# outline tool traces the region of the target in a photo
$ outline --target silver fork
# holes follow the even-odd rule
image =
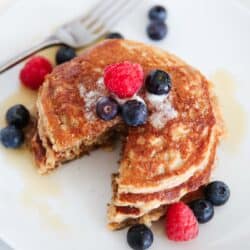
[[[8,60],[0,64],[0,74],[17,64],[36,52],[48,47],[61,44],[70,46],[74,48],[80,48],[88,45],[94,42],[98,39],[105,35],[119,19],[131,10],[132,7],[135,7],[135,3],[142,2],[137,0],[100,0],[90,11],[87,15],[78,18],[62,26],[56,30],[54,34],[51,35],[43,41],[35,45],[31,48]]]

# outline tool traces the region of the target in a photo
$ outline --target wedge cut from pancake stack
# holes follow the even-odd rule
[[[56,168],[62,163],[73,159],[87,153],[94,148],[108,142],[113,133],[120,133],[125,134],[119,170],[112,178],[113,197],[108,209],[109,227],[114,230],[137,222],[149,224],[153,221],[157,220],[165,213],[166,205],[178,201],[186,194],[197,189],[208,182],[215,162],[217,147],[224,131],[223,124],[216,100],[213,94],[211,85],[201,73],[178,58],[160,49],[136,42],[117,39],[102,42],[84,52],[81,56],[57,67],[47,78],[39,92],[37,104],[38,114],[37,131],[31,142],[35,160],[41,173],[47,173]],[[143,85],[138,95],[146,102],[149,112],[147,124],[137,127],[130,127],[125,125],[119,116],[109,121],[104,121],[98,118],[95,111],[97,101],[100,97],[109,95],[103,83],[103,70],[108,65],[125,61],[131,61],[141,65],[146,77],[152,70],[159,69],[165,71],[170,75],[172,82],[172,89],[168,96],[158,96],[148,93]]]

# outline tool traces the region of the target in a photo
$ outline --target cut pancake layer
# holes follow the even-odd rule
[[[157,214],[158,218],[159,218],[165,214],[166,206],[167,205],[178,201],[188,193],[193,192],[197,190],[203,185],[209,182],[210,177],[213,169],[216,155],[216,147],[218,142],[213,143],[210,156],[208,161],[202,170],[198,171],[187,181],[178,186],[171,189],[160,191],[155,193],[135,194],[128,193],[126,194],[122,194],[123,198],[120,198],[120,202],[116,202],[117,190],[117,184],[115,181],[116,176],[113,176],[113,191],[114,195],[112,205],[109,206],[108,216],[110,220],[109,223],[109,228],[112,230],[116,230],[135,223],[142,223],[150,225],[153,220],[154,222]],[[138,205],[138,200],[140,202]]]

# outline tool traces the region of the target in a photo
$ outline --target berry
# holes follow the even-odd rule
[[[140,224],[133,226],[128,230],[127,235],[127,241],[130,247],[135,250],[143,250],[147,249],[152,245],[153,241],[153,234],[151,230],[147,226]]]
[[[74,58],[75,56],[76,58],[76,53],[74,49],[70,47],[66,46],[63,46],[59,48],[56,54],[56,62],[57,64],[61,64],[70,60]]]
[[[50,62],[45,58],[41,56],[36,56],[32,58],[25,64],[25,65],[21,71],[19,76],[21,81],[25,86],[34,90],[38,89],[42,84],[44,80],[46,75],[50,73],[52,70],[52,66]]]
[[[113,119],[118,113],[118,104],[113,98],[109,97],[102,97],[97,103],[96,108],[96,112],[98,116],[102,119],[106,121],[109,120]]]
[[[173,204],[168,207],[166,217],[166,234],[169,239],[175,241],[186,241],[194,239],[198,234],[199,230],[198,223],[192,211],[186,204],[182,202],[178,202],[178,203]]]
[[[210,201],[213,205],[218,206],[225,204],[228,200],[230,196],[230,192],[229,188],[224,182],[218,181],[214,181],[207,185],[204,192],[205,192],[205,195],[206,199]]]
[[[151,93],[158,95],[168,94],[171,89],[172,86],[171,81],[169,74],[161,70],[153,70],[155,71],[151,71],[151,72],[147,77],[145,82],[147,90]]]
[[[193,212],[199,223],[205,223],[212,219],[212,218],[214,215],[214,210],[213,206],[211,202],[203,199],[200,199],[192,201],[189,205]]]
[[[164,39],[167,34],[168,29],[166,24],[164,22],[158,21],[152,21],[147,27],[147,33],[149,37],[150,38],[156,41]]]
[[[125,98],[132,97],[141,87],[143,83],[143,70],[141,66],[141,65],[134,63],[126,61],[124,62],[110,65],[105,68],[104,73],[104,82],[106,86],[109,91],[115,94],[120,98]]]
[[[126,124],[130,126],[137,126],[145,124],[147,119],[148,113],[148,111],[146,105],[142,102],[135,100],[130,100],[126,102],[125,102],[122,107],[122,117]]]
[[[28,125],[30,119],[30,115],[28,109],[27,111],[26,107],[21,104],[17,104],[8,109],[6,114],[6,118],[7,122],[9,125],[13,125],[19,128],[23,128]]]
[[[167,16],[167,12],[165,8],[163,6],[157,5],[153,7],[149,10],[149,11],[148,15],[150,20],[155,21],[165,21]]]
[[[112,32],[112,33],[107,34],[105,38],[108,39],[124,39],[123,35],[119,34],[121,33],[116,32]]]
[[[17,148],[21,146],[23,144],[24,140],[24,134],[22,130],[16,127],[11,125],[12,126],[9,126],[0,130],[0,140],[4,147],[5,146],[7,148]]]

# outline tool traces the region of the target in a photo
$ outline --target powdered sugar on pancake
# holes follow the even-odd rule
[[[84,99],[85,103],[85,107],[84,105],[85,111],[85,116],[87,120],[94,120],[97,118],[95,114],[95,107],[98,100],[101,97],[102,93],[97,89],[93,91],[87,91],[84,86],[83,84],[79,84],[78,89],[79,87],[79,92],[80,96]]]
[[[150,115],[149,120],[153,127],[159,129],[163,128],[168,121],[177,117],[177,112],[172,105],[169,99],[168,95],[158,95],[147,93],[146,96],[147,99],[150,103],[154,109],[153,113]]]
[[[102,77],[98,78],[98,79],[96,83],[98,88],[103,89],[104,89],[105,85],[104,87],[104,79],[105,78]]]

